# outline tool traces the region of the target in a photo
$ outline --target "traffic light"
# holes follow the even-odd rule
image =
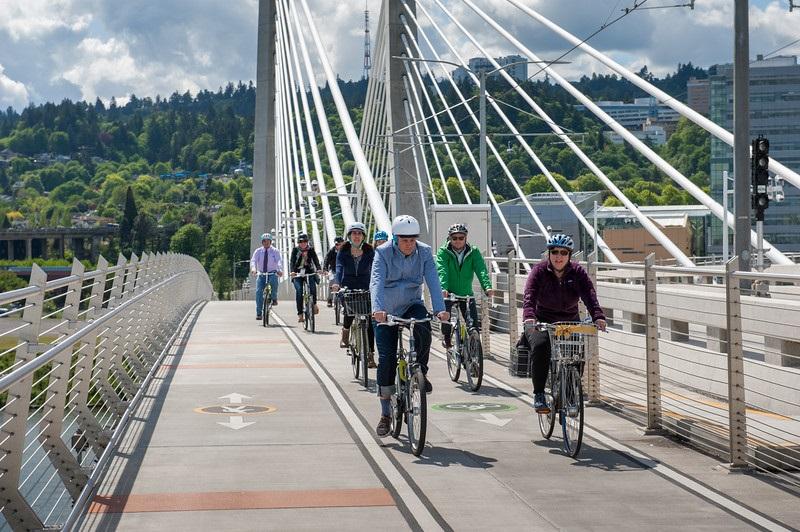
[[[769,162],[769,141],[761,135],[752,141],[752,190],[751,194],[752,208],[755,212],[757,221],[764,221],[764,211],[769,207],[769,192],[768,194],[769,178],[768,168]]]

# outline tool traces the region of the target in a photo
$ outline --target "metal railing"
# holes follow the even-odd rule
[[[638,420],[649,431],[669,433],[729,462],[733,467],[749,467],[770,474],[780,474],[782,483],[800,491],[800,335],[800,274],[740,272],[735,259],[725,265],[693,268],[656,265],[652,255],[643,264],[586,262],[609,322],[609,334],[600,334],[583,379],[591,399]],[[493,306],[484,311],[491,329],[491,345],[483,350],[500,363],[506,362],[520,332],[526,266],[540,261],[515,259],[512,252],[507,258],[491,258],[500,264],[500,272],[493,273],[493,286],[503,293],[494,297]]]
[[[121,256],[113,267],[101,256],[95,270],[88,273],[80,262],[74,261],[70,277],[48,282],[45,273],[34,264],[28,287],[0,294],[0,305],[7,309],[0,314],[0,475],[0,503],[4,520],[0,525],[3,530],[36,530],[62,527],[76,517],[90,499],[132,412],[182,321],[197,303],[211,299],[213,292],[207,275],[201,264],[191,257],[173,254],[145,255],[140,259],[134,255],[128,260]]]

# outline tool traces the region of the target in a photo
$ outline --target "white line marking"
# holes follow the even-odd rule
[[[776,522],[752,511],[738,503],[704,486],[691,478],[657,462],[636,450],[601,433],[584,424],[584,434],[610,449],[625,453],[641,462],[651,469],[668,478],[697,495],[709,500],[731,512],[768,530],[775,531],[791,531]],[[523,394],[519,398],[533,407],[533,398],[524,391],[507,384],[496,378],[484,373],[484,380],[488,381],[500,388],[516,394]],[[446,361],[445,356],[431,348],[431,353],[441,359]]]
[[[413,489],[406,481],[397,468],[387,457],[383,449],[364,425],[333,381],[297,336],[293,329],[289,328],[281,318],[274,316],[276,321],[282,326],[283,330],[305,361],[325,387],[351,427],[372,458],[394,488],[415,519],[423,530],[443,530],[439,524]]]
[[[500,418],[493,414],[489,413],[482,414],[482,419],[476,419],[476,421],[481,422],[500,427],[503,427],[513,420],[510,418]]]

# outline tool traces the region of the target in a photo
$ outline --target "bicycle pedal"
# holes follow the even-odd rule
[[[577,407],[570,407],[568,408],[567,409],[567,416],[569,417],[573,417],[573,418],[578,416],[579,410]]]

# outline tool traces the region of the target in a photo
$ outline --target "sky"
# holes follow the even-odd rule
[[[230,82],[255,80],[256,64],[258,0],[0,0],[0,110],[10,106],[18,110],[47,101],[111,99],[124,103],[131,94],[144,97],[205,89],[214,91]],[[664,7],[659,9],[638,9],[590,39],[589,43],[635,71],[645,65],[659,76],[675,70],[677,64],[690,62],[703,67],[731,61],[733,54],[733,0],[696,0],[694,11],[686,7],[669,7],[689,0],[648,0],[643,7]],[[335,71],[344,79],[360,78],[363,64],[364,0],[307,0]],[[635,4],[633,0],[521,0],[577,36],[585,38]],[[789,13],[789,0],[750,0],[751,56],[770,52],[800,38],[800,8]],[[437,21],[464,58],[480,55],[436,3],[441,1],[494,56],[517,52],[512,45],[486,24],[461,0],[421,0],[422,4]],[[504,0],[472,0],[542,58],[555,59],[570,48],[567,42]],[[609,72],[601,64],[575,50],[563,59],[571,62],[556,69],[570,80],[585,74]],[[422,26],[444,59],[455,59],[418,9]],[[382,0],[365,0],[372,17],[372,34],[374,40]],[[779,53],[800,55],[800,41]]]

